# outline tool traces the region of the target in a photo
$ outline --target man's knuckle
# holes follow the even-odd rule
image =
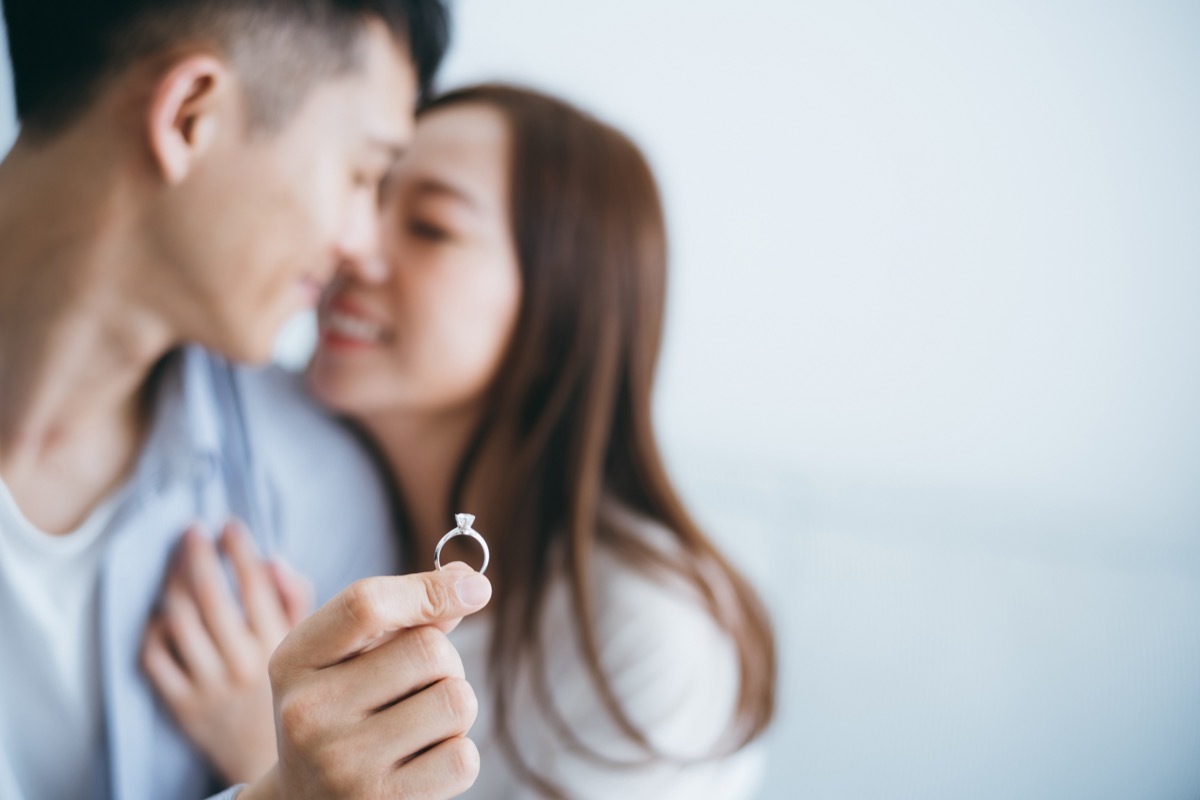
[[[348,617],[356,624],[362,627],[374,629],[381,625],[384,614],[384,604],[379,582],[374,579],[367,578],[355,582],[341,595],[343,607]]]
[[[279,692],[286,686],[291,673],[290,658],[287,643],[283,642],[270,656],[267,665],[267,672],[273,691]]]
[[[423,580],[425,595],[426,613],[433,619],[438,619],[450,615],[457,605],[456,597],[451,589],[446,583],[432,576],[426,576]]]
[[[465,733],[475,721],[478,711],[478,702],[476,694],[471,686],[465,679],[457,678],[447,678],[440,683],[444,696],[445,711],[455,727]]]
[[[446,744],[447,751],[446,756],[448,777],[458,790],[462,791],[474,784],[480,769],[480,756],[477,748],[473,741],[465,737],[450,740]]]
[[[345,739],[341,739],[322,749],[318,762],[326,783],[336,796],[350,795],[361,781],[360,747]]]
[[[317,719],[320,709],[320,704],[312,692],[299,691],[291,693],[279,701],[278,711],[281,733],[294,743],[303,748],[312,742],[314,732],[317,728]]]
[[[416,652],[416,656],[423,668],[435,673],[441,673],[443,666],[455,651],[453,646],[442,632],[435,628],[428,626],[424,626],[410,630],[409,634],[412,645]]]

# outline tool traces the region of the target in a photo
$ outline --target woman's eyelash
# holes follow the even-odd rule
[[[440,241],[448,238],[448,233],[443,229],[437,226],[427,223],[419,221],[414,221],[410,223],[410,230],[413,234],[426,239]]]

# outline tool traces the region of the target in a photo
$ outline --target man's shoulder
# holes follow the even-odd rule
[[[299,449],[309,449],[308,442],[326,444],[358,454],[363,450],[345,422],[320,406],[307,390],[302,375],[277,365],[261,366],[238,366],[233,367],[241,397],[248,415],[252,415],[255,428],[252,433],[256,438],[267,435],[278,435],[282,447],[295,446]]]
[[[346,421],[320,406],[307,390],[300,374],[273,365],[265,367],[234,366],[234,372],[245,420],[247,434],[253,445],[256,459],[273,481],[286,488],[288,484],[299,483],[304,490],[319,495],[337,495],[341,490],[377,494],[383,481],[367,446]]]

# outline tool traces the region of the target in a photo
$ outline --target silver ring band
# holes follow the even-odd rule
[[[490,552],[487,544],[483,537],[471,527],[475,516],[467,514],[456,514],[456,521],[459,526],[444,535],[435,548],[435,565],[438,571],[442,571],[441,556],[442,549],[448,541],[459,536],[467,536],[475,540],[481,547],[483,551],[483,564],[480,570],[480,574],[485,573],[490,561]]]

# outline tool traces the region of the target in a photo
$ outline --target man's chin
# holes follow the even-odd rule
[[[205,348],[231,362],[248,366],[256,366],[268,364],[273,360],[274,352],[274,339],[257,335],[238,338],[228,336],[210,341],[201,343]]]

